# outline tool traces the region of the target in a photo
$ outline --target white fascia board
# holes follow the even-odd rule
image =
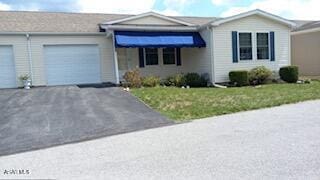
[[[101,25],[101,28],[106,29],[106,31],[118,30],[122,30],[139,31],[172,31],[187,32],[191,32],[198,31],[198,29],[197,27],[179,26],[143,26],[125,25]]]
[[[255,9],[257,10],[254,10],[243,13],[218,20],[212,22],[206,25],[207,26],[209,25],[214,26],[218,26],[225,23],[236,20],[246,17],[254,15],[259,15],[278,22],[286,25],[292,28],[296,26],[296,23],[293,22],[285,19],[283,18],[269,13],[261,10],[259,9]]]
[[[144,17],[151,16],[158,17],[158,18],[173,22],[187,26],[194,26],[196,25],[183,21],[170,17],[153,12],[148,12],[146,13],[140,14],[138,15],[125,18],[117,20],[106,22],[101,24],[106,25],[108,25],[115,24],[132,20],[139,19]]]

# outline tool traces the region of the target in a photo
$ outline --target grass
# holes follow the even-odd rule
[[[294,103],[309,100],[320,99],[320,81],[312,81],[312,84],[278,84],[264,85],[258,88],[252,87],[230,88],[226,89],[210,88],[199,88],[185,89],[170,87],[143,88],[139,89],[133,89],[132,94],[139,98],[148,105],[162,114],[177,122],[208,117],[213,116],[263,108],[277,106],[284,104]]]

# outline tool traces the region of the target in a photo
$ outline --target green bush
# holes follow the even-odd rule
[[[229,72],[229,76],[230,82],[237,86],[245,86],[249,84],[249,76],[248,71],[244,70],[239,70],[237,71],[233,71]]]
[[[288,66],[280,68],[279,74],[281,79],[284,81],[288,82],[289,83],[296,83],[298,80],[299,74],[299,70],[297,66]]]
[[[159,85],[160,85],[160,78],[156,76],[146,76],[148,77],[144,77],[142,80],[142,85],[145,87],[155,87]]]
[[[175,74],[177,75],[168,76],[163,82],[164,85],[169,86],[176,86],[178,87],[185,86],[185,78],[183,74]]]
[[[203,87],[207,86],[208,80],[206,76],[204,75],[200,76],[199,74],[195,73],[189,73],[184,76],[186,82],[186,86],[187,85],[191,87]]]
[[[265,83],[265,82],[272,74],[272,72],[267,68],[263,66],[258,66],[260,67],[257,67],[249,71],[249,81],[251,85],[257,85]]]
[[[129,87],[138,88],[140,88],[142,84],[142,80],[139,69],[136,68],[136,69],[131,70],[126,72],[124,76],[123,76],[126,81],[126,83],[127,83]]]

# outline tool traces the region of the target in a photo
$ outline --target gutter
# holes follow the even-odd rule
[[[200,30],[198,26],[188,27],[181,26],[181,27],[176,26],[172,27],[168,26],[141,26],[127,25],[125,26],[121,25],[101,25],[101,28],[108,30],[123,30],[140,31],[171,31],[188,32],[192,32]]]
[[[76,36],[81,35],[104,35],[107,33],[103,32],[0,32],[0,35],[21,35],[25,36],[26,34],[33,35],[67,35],[72,36],[72,35]]]
[[[29,70],[31,82],[32,85],[33,81],[33,64],[32,60],[31,45],[30,34],[25,34],[27,41],[27,48],[28,54],[29,66]]]

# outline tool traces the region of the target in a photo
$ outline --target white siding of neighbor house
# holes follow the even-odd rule
[[[211,56],[211,40],[210,42],[211,30],[204,30],[200,32],[200,33],[203,38],[207,44],[207,48],[181,48],[181,66],[173,65],[164,65],[163,62],[162,52],[160,48],[158,51],[159,57],[159,65],[147,65],[143,68],[139,68],[140,72],[141,72],[142,76],[146,76],[153,75],[158,76],[162,78],[166,78],[167,76],[172,75],[179,73],[183,73],[194,72],[201,74],[208,73],[211,79],[211,60],[210,62]],[[139,66],[139,54],[137,48],[123,49],[125,48],[117,48],[118,59],[118,63],[121,71],[123,67],[127,66],[125,61],[129,59],[129,70]]]
[[[44,53],[44,46],[47,45],[98,45],[100,53],[101,71],[101,78],[103,82],[115,82],[115,73],[113,55],[112,43],[112,39],[104,36],[62,36],[38,36],[34,35],[36,36],[31,36],[31,51],[32,53],[34,85],[39,86],[43,85],[47,85],[46,71]]]
[[[280,67],[290,65],[290,29],[289,27],[279,23],[257,15],[246,17],[235,21],[229,22],[213,28],[214,52],[213,63],[214,61],[214,70],[215,82],[224,82],[229,81],[228,75],[230,71],[235,70],[249,70],[255,67],[260,66],[265,66],[270,69],[274,71],[278,71]],[[254,59],[250,61],[240,61],[240,59],[238,63],[232,63],[232,31],[245,32],[253,32],[253,55]],[[269,32],[274,30],[275,34],[275,61],[259,60],[255,60],[256,54],[256,44],[255,33],[260,32]]]
[[[119,23],[119,24],[136,25],[180,25],[180,24],[170,21],[156,17],[152,16],[146,16],[148,17],[144,17],[136,19],[123,22]]]
[[[28,59],[27,42],[26,36],[22,35],[15,35],[17,36],[9,35],[0,35],[0,45],[11,46],[13,47],[13,53],[15,66],[16,76],[17,85],[19,86],[23,85],[21,83],[18,79],[20,75],[29,74],[29,63]]]

